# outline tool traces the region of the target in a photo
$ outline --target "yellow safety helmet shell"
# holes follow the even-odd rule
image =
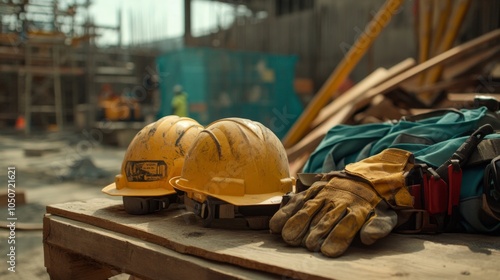
[[[190,118],[171,115],[162,118],[146,126],[138,132],[129,145],[124,157],[121,169],[121,173],[115,177],[115,182],[102,189],[102,192],[114,196],[161,196],[176,193],[169,181],[173,177],[180,175],[185,155],[196,137],[204,129],[199,123]]]
[[[171,182],[174,188],[185,192],[191,198],[203,203],[208,195],[238,206],[276,204],[280,203],[283,195],[293,190],[293,179],[290,175],[288,161],[285,149],[280,141],[272,131],[260,123],[246,119],[238,118],[227,118],[213,122],[198,135],[186,156],[181,176],[172,178]]]

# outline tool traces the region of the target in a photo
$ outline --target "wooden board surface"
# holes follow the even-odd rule
[[[137,238],[103,229],[80,222],[52,215],[47,215],[44,219],[44,238],[45,264],[52,279],[107,279],[112,271],[117,271],[113,274],[126,273],[144,279],[244,279],[277,279],[276,275],[229,265],[175,252],[162,246],[150,243]]]
[[[216,261],[293,278],[304,279],[382,279],[401,276],[410,279],[476,278],[489,279],[496,278],[500,273],[498,262],[500,258],[500,244],[497,237],[460,234],[422,235],[405,235],[393,234],[371,246],[353,245],[342,257],[333,259],[303,249],[285,245],[280,236],[273,235],[265,231],[212,228],[203,228],[200,221],[190,213],[175,208],[156,214],[144,216],[134,216],[126,214],[120,201],[103,198],[98,198],[83,202],[74,202],[47,206],[47,213],[98,227],[160,245],[178,252]]]

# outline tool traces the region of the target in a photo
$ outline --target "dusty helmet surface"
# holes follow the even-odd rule
[[[138,132],[129,145],[124,157],[121,169],[121,173],[115,177],[115,182],[102,189],[104,193],[114,196],[162,196],[176,193],[169,181],[173,177],[180,175],[184,158],[189,148],[198,134],[203,130],[203,126],[191,118],[172,116],[164,117],[146,126]]]
[[[202,203],[208,195],[237,206],[256,205],[279,204],[284,194],[292,191],[293,179],[289,173],[289,167],[286,152],[282,144],[275,134],[261,123],[241,118],[227,118],[213,122],[198,135],[186,156],[181,175],[172,179],[172,183],[176,189],[183,191],[192,199]]]

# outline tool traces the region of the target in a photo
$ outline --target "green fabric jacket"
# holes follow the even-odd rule
[[[467,138],[469,134],[484,123],[487,110],[485,106],[477,109],[463,109],[456,113],[449,112],[440,116],[428,118],[416,121],[404,121],[356,125],[340,125],[332,127],[320,144],[311,155],[303,169],[303,173],[322,173],[337,170],[342,170],[347,164],[359,161],[370,156],[377,154],[388,148],[399,148],[413,153],[417,163],[424,163],[435,168],[446,162]],[[500,223],[483,224],[476,215],[479,212],[472,209],[480,207],[481,197],[483,191],[482,183],[485,166],[468,167],[463,170],[462,185],[460,194],[462,218],[462,224],[466,231],[473,232],[500,233]],[[489,134],[485,139],[500,138],[500,133]]]

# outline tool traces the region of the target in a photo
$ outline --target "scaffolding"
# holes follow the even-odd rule
[[[0,67],[0,71],[4,80],[2,84],[6,85],[13,80],[17,80],[17,89],[6,90],[4,86],[1,90],[4,113],[2,119],[7,120],[21,117],[25,119],[25,132],[30,133],[32,120],[34,114],[40,120],[55,119],[55,126],[59,129],[63,128],[65,109],[63,102],[62,82],[62,76],[74,76],[83,75],[84,69],[77,67],[73,54],[73,48],[71,38],[75,38],[75,22],[76,8],[86,7],[75,2],[62,9],[59,1],[6,1],[0,2],[2,12],[0,36],[2,63]],[[70,100],[75,101],[76,93],[71,91]],[[42,114],[52,116],[48,118]],[[67,30],[66,34],[61,30]],[[7,95],[12,97],[5,99]]]
[[[141,81],[137,65],[145,64],[144,59],[154,61],[154,52],[144,52],[134,56],[133,51],[121,48],[120,22],[115,26],[96,26],[89,14],[90,0],[32,0],[0,0],[0,127],[10,125],[20,118],[24,119],[24,132],[29,133],[35,128],[43,127],[45,129],[61,131],[67,126],[74,126],[81,107],[85,108],[84,126],[92,126],[96,120],[99,88],[105,83],[124,86],[139,85]],[[99,48],[96,44],[95,39],[103,29],[115,31],[118,35],[118,43],[115,47]]]

